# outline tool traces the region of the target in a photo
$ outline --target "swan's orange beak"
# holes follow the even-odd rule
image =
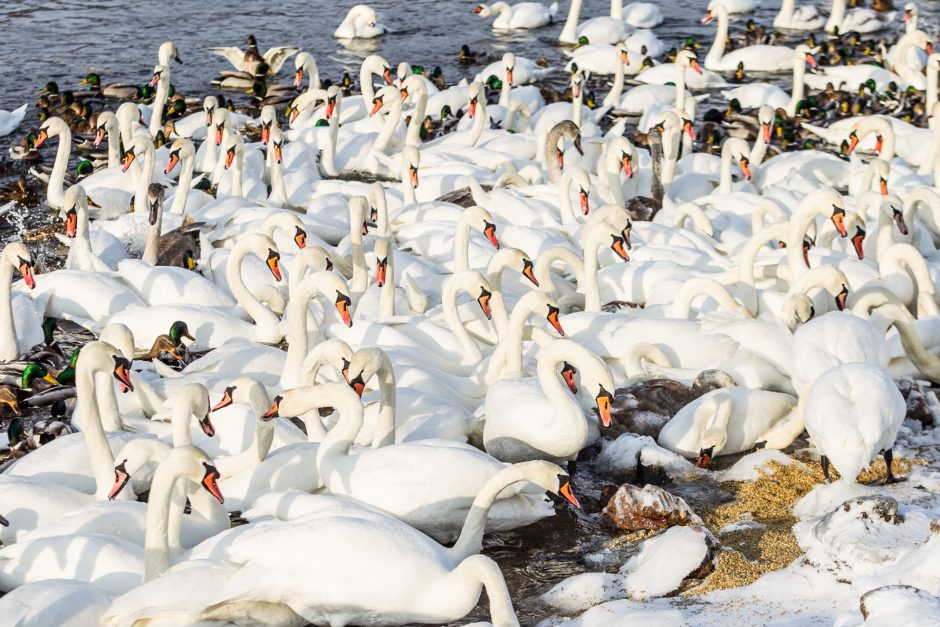
[[[391,68],[385,67],[383,73],[383,77],[387,85],[393,85],[393,79],[391,71]]]
[[[629,256],[625,248],[624,242],[623,238],[617,236],[613,236],[613,240],[611,245],[611,249],[624,261],[629,261]]]
[[[879,182],[879,186],[880,192],[882,196],[888,196],[888,186],[887,182],[884,178],[880,178]]]
[[[714,17],[710,10],[708,11],[705,16],[701,19],[702,24],[708,24],[713,18]]]
[[[304,229],[296,227],[295,235],[293,239],[297,247],[302,250],[306,247],[306,243],[307,235]]]
[[[849,136],[849,141],[847,150],[847,154],[851,154],[857,146],[859,142],[858,134],[854,131],[852,131]]]
[[[691,69],[700,75],[704,73],[697,59],[692,58],[689,63]]]
[[[357,394],[357,396],[361,398],[364,392],[365,387],[363,378],[361,373],[349,382],[349,384]]]
[[[577,389],[578,391],[576,380],[577,369],[572,365],[567,362],[564,362],[561,374],[564,380],[572,394],[577,394]]]
[[[497,249],[499,249],[500,245],[496,235],[496,227],[493,223],[485,222],[483,232],[491,244]]]
[[[34,289],[36,285],[31,261],[19,258],[19,270],[25,283],[30,289]]]
[[[492,293],[484,288],[481,288],[481,293],[477,300],[486,318],[489,320],[491,319],[491,312],[489,304],[491,297]]]
[[[218,470],[213,466],[204,462],[203,463],[206,470],[202,483],[203,487],[218,500],[220,504],[224,504],[224,498],[217,484],[220,474]]]
[[[476,5],[471,11],[472,13],[477,14],[481,13],[483,9],[482,5]]]
[[[611,409],[612,395],[601,384],[599,393],[596,398],[596,403],[597,409],[601,422],[604,427],[609,427],[611,423]]]
[[[527,258],[523,260],[523,267],[522,274],[532,283],[537,287],[539,286],[539,282],[534,274],[534,267],[533,262]]]
[[[347,327],[352,327],[352,322],[350,314],[351,300],[349,296],[338,292],[336,302],[335,300],[335,305],[343,321]]]
[[[119,382],[122,392],[134,391],[134,387],[130,377],[130,362],[126,359],[122,357],[115,357],[115,367],[113,371],[114,378]]]
[[[477,101],[476,96],[469,101],[468,107],[468,115],[472,120],[476,113]]]
[[[573,493],[571,486],[570,481],[566,481],[561,486],[559,490],[559,494],[563,497],[576,508],[580,509],[580,504],[578,500]]]
[[[199,420],[199,424],[204,434],[208,437],[212,437],[215,435],[215,431],[214,426],[211,421],[210,414],[211,413],[207,413],[203,418]]]
[[[875,153],[879,156],[883,148],[884,141],[883,136],[879,135],[876,138],[875,149]]]
[[[122,167],[122,172],[127,172],[136,157],[133,147],[125,152]]]
[[[278,164],[282,163],[282,145],[279,143],[273,145],[274,158]]]
[[[927,55],[929,55],[933,53],[933,46],[932,42],[927,42],[925,45],[924,49]]]
[[[331,97],[327,99],[326,110],[326,118],[329,119],[331,118],[335,110],[336,102],[336,97]]]
[[[401,97],[403,102],[407,101],[408,96],[408,92],[407,88],[402,87],[400,90]]]
[[[513,83],[513,68],[506,68],[506,80],[507,84],[511,86]]]
[[[269,254],[266,263],[270,270],[276,281],[281,281],[282,277],[279,265],[280,256],[278,252],[269,249]]]
[[[217,146],[222,144],[223,138],[224,124],[220,124],[216,126],[216,131],[215,140]]]
[[[65,221],[65,228],[67,237],[72,238],[76,237],[77,225],[77,211],[73,208],[67,211]]]
[[[696,466],[703,469],[707,467],[712,459],[713,446],[709,448],[700,450],[700,453],[696,461]]]
[[[812,246],[811,242],[804,238],[802,249],[804,261],[807,268],[811,267],[809,262],[808,255],[809,251]]]
[[[416,189],[419,185],[418,169],[413,165],[409,166],[410,183],[412,188]]]
[[[225,164],[224,166],[227,171],[230,168],[234,160],[235,155],[236,151],[234,146],[228,149],[226,156]]]
[[[178,152],[175,151],[170,153],[168,162],[164,172],[165,174],[169,174],[175,167],[180,160]]]
[[[160,77],[160,73],[154,73],[151,80],[149,83],[149,86],[152,87],[156,86],[159,81]]]
[[[131,477],[126,470],[126,460],[115,467],[115,482],[108,494],[108,500],[113,500],[123,489]]]
[[[546,317],[549,322],[561,336],[565,336],[564,330],[560,323],[559,316],[559,308],[551,305],[548,305],[548,313]]]
[[[858,258],[859,260],[863,260],[864,258],[863,242],[867,232],[858,225],[856,233],[852,238],[852,242]]]
[[[629,154],[623,153],[621,160],[622,169],[628,178],[632,178],[633,174],[632,163],[632,159]]]
[[[849,293],[848,287],[845,285],[843,285],[841,290],[835,297],[836,304],[839,311],[844,311],[846,307],[847,297]]]
[[[48,133],[46,129],[40,129],[37,135],[37,138],[34,144],[34,148],[39,148],[48,138]]]
[[[685,120],[683,124],[683,129],[690,139],[690,140],[695,141],[696,135],[693,124],[691,120]]]
[[[270,137],[270,124],[263,124],[261,131],[261,143],[266,146],[268,144]]]
[[[809,53],[807,53],[805,57],[806,61],[810,68],[815,68],[817,67],[817,63],[813,55]]]
[[[97,128],[96,133],[94,144],[97,148],[104,139],[106,135],[106,130],[104,126],[102,126]]]
[[[233,398],[234,386],[231,386],[225,389],[222,397],[219,402],[212,407],[210,411],[212,412],[220,410],[233,404],[234,402]]]
[[[298,108],[295,107],[291,109],[290,114],[290,124],[293,124],[296,119],[299,115],[300,111]]]
[[[579,192],[579,199],[580,207],[582,211],[583,215],[588,215],[590,211],[589,202],[589,195],[585,190],[581,189]]]
[[[564,168],[564,152],[560,149],[556,149],[556,158],[558,167],[563,170]]]
[[[765,123],[761,125],[761,141],[766,144],[768,144],[771,142],[772,130],[773,123]]]
[[[847,237],[847,232],[844,224],[845,214],[845,210],[835,207],[831,219],[834,225],[842,238]]]
[[[382,108],[383,104],[382,98],[378,97],[373,100],[373,106],[369,113],[370,117],[375,115]]]
[[[628,53],[626,50],[622,50],[620,56],[621,58],[621,62],[625,65],[629,65],[630,62]]]
[[[902,21],[907,22],[905,21],[909,21],[912,17],[911,11],[907,10],[906,9],[902,16]]]
[[[893,218],[897,225],[899,232],[903,235],[907,236],[909,231],[903,216],[902,212],[892,207]]]
[[[302,83],[304,73],[303,69],[298,69],[295,74],[293,86],[299,88]]]
[[[383,287],[385,283],[386,279],[387,269],[387,258],[377,259],[376,264],[376,276],[375,276],[377,287]]]
[[[279,395],[274,398],[272,406],[261,416],[262,420],[269,421],[279,416],[279,404],[282,400],[282,396]]]
[[[742,157],[739,162],[740,168],[745,179],[749,181],[751,179],[751,175],[749,167],[749,162],[746,157]]]

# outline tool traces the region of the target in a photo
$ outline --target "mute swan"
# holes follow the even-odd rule
[[[30,289],[35,289],[34,266],[30,252],[24,243],[12,242],[5,246],[0,254],[0,362],[16,360],[21,355],[20,343],[23,352],[38,343],[36,330],[41,337],[41,330],[35,318],[31,321],[34,328],[14,328],[14,305],[26,315],[36,315],[31,301],[27,303],[28,296],[23,295],[14,302],[11,291],[14,270],[19,271],[26,286]]]
[[[871,9],[859,8],[846,12],[847,0],[833,0],[830,15],[825,24],[825,30],[830,33],[838,32],[843,33],[853,31],[861,33],[870,33],[880,30],[888,25],[889,21],[879,13]],[[893,12],[889,15],[893,18]]]
[[[472,11],[485,18],[497,15],[492,25],[494,30],[519,30],[540,28],[551,23],[558,10],[558,3],[554,2],[548,7],[538,2],[521,2],[511,6],[506,2],[499,1],[488,5],[479,3]]]
[[[177,447],[168,453],[155,474],[147,511],[147,529],[144,549],[118,538],[91,534],[81,534],[43,538],[18,543],[0,550],[0,589],[7,591],[25,583],[58,577],[64,577],[95,584],[112,593],[121,594],[139,584],[139,577],[148,580],[165,571],[171,561],[167,529],[176,525],[170,523],[169,517],[182,515],[183,507],[171,508],[176,481],[181,480],[201,485],[222,503],[223,498],[216,484],[217,472],[206,455],[194,447]],[[113,491],[115,495],[119,492],[121,478],[119,473]]]
[[[892,471],[892,446],[906,414],[905,402],[895,383],[880,367],[866,363],[849,363],[839,365],[820,373],[808,391],[804,409],[806,428],[813,444],[820,452],[823,472],[828,482],[830,462],[839,471],[842,481],[852,483],[877,453],[883,454],[887,467],[886,484],[896,481]]]
[[[263,305],[246,287],[241,275],[242,262],[250,253],[264,260],[275,280],[281,281],[280,256],[277,247],[267,235],[250,234],[243,237],[229,256],[226,267],[226,275],[229,287],[238,303],[251,318],[253,323],[242,320],[236,313],[201,305],[181,304],[146,307],[132,307],[119,312],[109,318],[106,323],[122,323],[132,330],[135,343],[139,348],[149,348],[159,331],[166,328],[176,320],[185,320],[197,338],[191,350],[216,347],[237,338],[243,338],[258,342],[272,344],[277,343],[282,337],[277,316]]]
[[[12,111],[0,110],[0,137],[11,134],[19,125],[23,120],[28,105],[25,104]]]
[[[788,47],[762,44],[747,46],[724,54],[725,42],[728,36],[729,11],[725,4],[712,2],[705,17],[701,22],[706,23],[717,18],[718,22],[718,28],[713,43],[706,56],[704,64],[707,69],[728,71],[736,69],[739,63],[743,63],[747,70],[756,71],[777,71],[791,69],[794,50]]]
[[[795,8],[796,0],[783,0],[779,11],[772,22],[775,28],[794,30],[804,30],[815,31],[821,28],[825,23],[825,19],[814,4],[806,5]]]
[[[483,437],[485,450],[502,461],[518,461],[543,458],[562,460],[574,458],[596,435],[577,400],[563,387],[557,373],[563,362],[571,363],[581,374],[585,389],[593,395],[601,424],[608,426],[610,422],[610,406],[614,384],[610,372],[601,359],[579,344],[570,340],[555,340],[539,352],[537,358],[537,377],[518,380],[501,379],[489,387],[486,394]],[[520,406],[526,406],[526,414],[521,421],[517,411]]]
[[[334,38],[346,39],[361,38],[365,39],[378,37],[387,32],[387,28],[378,22],[378,16],[372,8],[362,4],[351,7],[342,22],[333,33]]]
[[[743,108],[758,108],[764,105],[769,105],[775,109],[783,107],[789,116],[795,116],[797,105],[803,100],[805,86],[804,81],[806,65],[813,69],[817,65],[810,47],[804,44],[800,44],[794,49],[792,65],[793,69],[793,82],[792,95],[788,95],[785,91],[776,85],[767,83],[749,83],[728,91],[722,92],[723,96],[728,99],[737,99]]]
[[[571,0],[568,16],[559,37],[559,41],[566,44],[577,44],[581,37],[587,37],[591,44],[614,44],[624,41],[630,34],[630,28],[620,17],[606,16],[598,17],[589,19],[579,24],[580,13],[582,0]]]
[[[727,387],[707,393],[684,407],[662,428],[657,439],[658,445],[689,458],[694,458],[699,467],[706,468],[712,459],[722,454],[733,454],[747,451],[758,445],[780,450],[792,443],[803,430],[803,423],[797,409],[797,399],[791,395],[739,387]]]

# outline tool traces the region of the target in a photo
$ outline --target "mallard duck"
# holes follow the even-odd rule
[[[31,131],[21,140],[16,144],[10,147],[8,152],[11,159],[15,160],[34,161],[42,160],[39,151],[34,147],[38,137],[37,132]]]
[[[266,105],[277,105],[282,104],[291,100],[296,96],[296,90],[292,86],[288,86],[276,84],[269,85],[260,80],[256,80],[246,92],[252,95],[252,106],[258,109]]]
[[[50,373],[44,365],[36,362],[31,362],[25,368],[21,376],[20,385],[23,390],[30,390],[34,392],[42,391],[59,384],[58,380]]]
[[[0,186],[0,204],[11,202],[15,202],[19,204],[33,206],[38,204],[40,199],[40,195],[37,188],[29,184],[25,176],[20,175],[15,182]]]
[[[153,345],[149,351],[134,358],[138,361],[151,361],[155,359],[165,360],[166,356],[172,357],[176,363],[184,362],[177,350],[177,346],[173,339],[167,334],[161,334],[155,338]]]
[[[81,348],[80,346],[75,348],[68,363],[55,377],[60,385],[75,385],[75,371],[78,358],[80,353]]]
[[[55,418],[39,420],[32,425],[32,433],[30,437],[30,445],[34,448],[44,445],[59,437],[73,433],[74,429],[71,425]]]
[[[138,91],[138,86],[127,83],[113,83],[102,86],[100,76],[96,73],[90,73],[78,84],[82,86],[87,86],[94,92],[108,98],[112,98],[122,100],[126,100],[134,98]]]
[[[183,338],[195,341],[195,337],[191,335],[186,322],[182,321],[177,321],[172,324],[168,334],[176,348],[185,347],[182,342]]]
[[[26,453],[31,447],[29,436],[26,431],[25,426],[21,418],[15,417],[9,424],[7,431],[9,450],[10,455],[14,457],[19,457]]]
[[[475,65],[484,63],[486,59],[486,54],[481,52],[475,52],[471,51],[467,44],[461,46],[458,55],[458,60],[461,65]]]
[[[267,66],[265,73],[277,74],[287,59],[299,52],[300,48],[287,46],[269,48],[263,55],[261,55],[254,35],[249,35],[246,40],[247,50],[243,51],[236,47],[220,47],[210,48],[209,51],[225,58],[232,64],[236,71],[248,73],[257,74],[257,66],[264,62]]]

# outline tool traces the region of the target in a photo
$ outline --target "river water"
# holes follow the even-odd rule
[[[44,83],[56,80],[62,89],[78,89],[78,81],[91,71],[101,74],[102,82],[145,82],[150,76],[160,42],[174,40],[185,64],[173,67],[173,84],[180,92],[196,97],[219,92],[209,83],[218,71],[230,68],[226,60],[206,52],[211,46],[242,46],[247,35],[254,34],[263,52],[268,46],[295,45],[315,54],[322,78],[338,79],[345,71],[356,77],[361,59],[372,52],[381,54],[394,65],[401,61],[442,69],[448,84],[473,76],[481,67],[459,65],[457,53],[462,43],[494,60],[507,50],[528,58],[545,57],[559,69],[565,56],[556,40],[567,13],[567,2],[562,2],[555,24],[538,30],[509,34],[496,34],[484,20],[471,13],[474,2],[453,0],[370,1],[391,32],[380,39],[345,48],[331,34],[354,1],[292,0],[236,3],[226,0],[144,2],[128,3],[121,0],[11,0],[0,4],[3,38],[0,47],[0,109],[11,109],[35,100]],[[565,577],[584,570],[585,554],[602,550],[615,536],[600,527],[597,513],[573,512],[569,506],[559,506],[559,515],[520,531],[488,536],[485,551],[502,566],[523,624],[533,624],[546,615],[546,608],[533,598]],[[693,35],[705,46],[710,45],[715,25],[701,26],[705,1],[661,2],[666,21],[655,31],[670,47]],[[0,244],[19,236],[20,231],[52,222],[53,217],[44,203],[0,217]],[[17,132],[0,140],[0,184],[7,183],[26,171],[26,165],[7,159],[7,148],[39,124],[34,106]],[[606,480],[593,474],[587,462],[575,477],[576,491],[589,512],[597,512],[597,498]],[[748,16],[769,27],[780,3],[764,0],[757,13]],[[581,20],[606,13],[608,0],[584,0]],[[938,8],[927,3],[921,5],[923,28],[933,33]],[[61,251],[47,245],[36,252],[53,266]],[[485,601],[470,616],[480,620],[489,618]],[[565,82],[560,68],[550,80],[557,88]],[[51,166],[55,150],[43,150],[44,165]],[[778,82],[789,91],[789,76],[778,76]],[[244,94],[225,92],[226,98],[247,99]],[[281,71],[281,82],[289,82],[291,72]],[[732,28],[744,26],[741,19]]]

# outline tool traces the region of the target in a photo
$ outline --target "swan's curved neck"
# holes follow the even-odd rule
[[[396,391],[396,380],[392,363],[386,354],[382,352],[376,372],[380,387],[380,409],[375,424],[375,429],[373,434],[372,447],[377,448],[394,444],[396,437],[395,431]]]
[[[248,242],[242,242],[230,253],[226,266],[226,278],[231,291],[236,301],[254,321],[259,330],[259,334],[267,335],[275,332],[279,322],[277,316],[263,305],[247,288],[241,274],[241,266],[247,255],[252,253],[251,246]]]
[[[396,96],[391,104],[388,113],[385,118],[382,128],[373,145],[374,150],[384,153],[400,121],[402,112],[402,103],[400,98]]]
[[[411,118],[407,128],[407,132],[405,142],[405,146],[418,146],[421,142],[420,133],[425,116],[428,97],[427,89],[422,86],[417,89],[417,101],[414,109],[411,113]]]
[[[58,133],[59,142],[53,167],[49,180],[47,191],[47,196],[49,205],[54,208],[61,209],[64,204],[64,183],[71,147],[72,134],[70,129],[63,123]]]
[[[805,83],[804,85],[806,60],[802,57],[793,59],[793,84],[791,97],[786,109],[787,116],[795,116],[798,104],[804,99]],[[793,0],[787,0],[792,4]],[[792,6],[790,12],[792,16]]]
[[[288,342],[288,349],[281,380],[282,387],[287,389],[301,384],[300,377],[302,365],[308,353],[310,332],[309,320],[314,318],[308,314],[309,303],[314,297],[325,294],[321,284],[327,271],[321,271],[304,278],[291,292],[288,302],[287,316],[289,321]],[[318,343],[322,343],[322,337],[319,326],[314,319],[313,335]]]
[[[571,0],[569,11],[563,30],[559,36],[559,40],[565,43],[577,43],[577,28],[579,20],[582,0]]]
[[[321,166],[324,172],[327,176],[334,177],[339,174],[335,164],[336,145],[338,140],[340,109],[340,99],[337,97],[337,103],[332,117],[330,118],[326,144],[321,151]],[[371,102],[370,99],[365,102]]]
[[[348,449],[363,426],[363,408],[360,401],[350,389],[346,388],[351,394],[340,394],[335,386],[342,386],[346,384],[322,384],[310,389],[318,392],[318,404],[323,405],[329,402],[339,413],[340,419],[329,431],[317,450],[316,463],[321,480],[325,485],[329,486],[330,477],[337,462],[348,455]]]
[[[467,137],[467,146],[475,146],[482,135],[485,129],[488,117],[485,96],[481,93],[478,99],[474,119]]]
[[[114,479],[114,458],[103,427],[96,394],[96,386],[103,385],[112,386],[110,378],[106,372],[97,377],[98,371],[89,366],[83,367],[80,355],[76,375],[77,403],[82,406],[82,422],[81,427],[88,450],[96,486],[95,499],[106,500]]]
[[[162,124],[163,112],[168,95],[170,80],[170,69],[167,67],[161,71],[154,100],[152,104],[152,109],[151,118],[149,124],[149,133],[151,137],[155,137],[157,132],[161,130]]]
[[[554,246],[543,251],[535,261],[533,271],[542,289],[549,293],[557,299],[558,295],[554,285],[551,268],[555,262],[562,262],[572,269],[579,284],[583,282],[584,268],[582,258],[569,248],[565,246]]]
[[[457,299],[460,289],[455,281],[446,282],[442,299],[442,303],[445,323],[460,345],[463,359],[463,365],[477,365],[482,358],[482,353],[479,347],[473,340],[464,326],[459,314]]]
[[[170,213],[178,215],[182,215],[185,210],[192,181],[195,164],[195,153],[184,156],[180,164],[180,174],[177,182],[176,191]]]
[[[714,68],[720,63],[724,54],[724,50],[729,28],[727,12],[722,11],[715,11],[718,23],[714,40],[705,59],[705,64],[707,68]]]
[[[144,155],[142,161],[142,170],[138,175],[137,184],[134,201],[134,206],[137,211],[145,211],[148,206],[147,203],[148,189],[153,179],[153,173],[155,165],[155,151],[152,143],[145,141]]]
[[[108,145],[108,167],[111,168],[121,165],[120,137],[118,124],[116,118],[112,118],[106,125]]]
[[[5,257],[0,256],[0,361],[15,361],[19,356],[16,331],[14,327],[11,291],[14,268],[13,264],[7,261]]]
[[[442,596],[437,600],[444,607],[464,606],[471,607],[479,600],[479,586],[481,583],[486,590],[490,605],[490,614],[494,627],[519,627],[519,622],[514,611],[510,594],[498,565],[488,556],[477,554],[466,558],[446,576],[440,587]],[[573,0],[579,4],[581,0]]]
[[[142,257],[142,260],[152,265],[157,265],[159,257],[159,242],[161,233],[163,212],[163,202],[161,199],[157,204],[156,221],[148,227],[148,232],[147,239]],[[149,206],[147,210],[149,213]]]
[[[389,318],[395,316],[395,272],[393,246],[389,245],[386,257],[386,274],[385,281],[381,288],[379,306],[379,316],[382,318]]]

